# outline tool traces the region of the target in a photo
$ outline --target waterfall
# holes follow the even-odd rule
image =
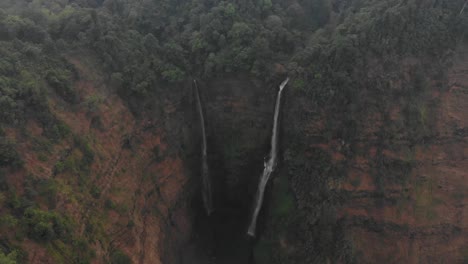
[[[263,201],[265,188],[271,174],[275,168],[276,164],[278,136],[278,120],[280,108],[281,96],[283,88],[288,84],[289,78],[287,78],[280,85],[276,101],[274,113],[274,120],[271,141],[271,148],[268,161],[264,162],[264,170],[260,180],[256,194],[254,209],[251,221],[247,233],[251,236],[255,236],[255,232],[258,214],[259,214]]]
[[[208,215],[212,213],[213,209],[212,200],[212,194],[211,183],[209,175],[209,168],[207,158],[207,146],[205,128],[205,123],[204,118],[198,87],[196,80],[193,80],[195,89],[196,95],[197,106],[199,114],[202,137],[202,194],[203,198],[204,206]]]

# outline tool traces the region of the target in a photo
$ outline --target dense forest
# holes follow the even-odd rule
[[[84,1],[2,1],[0,14],[2,49],[2,120],[9,122],[19,122],[26,110],[35,108],[39,114],[46,115],[41,96],[46,86],[51,88],[70,103],[76,99],[69,83],[76,77],[71,66],[63,59],[69,53],[84,51],[91,52],[101,60],[108,79],[122,95],[142,96],[154,90],[162,82],[177,82],[192,77],[208,77],[219,74],[234,72],[247,72],[263,79],[271,78],[274,71],[275,63],[284,65],[284,71],[295,77],[294,87],[307,95],[320,97],[323,102],[336,85],[328,81],[353,83],[353,68],[357,65],[364,67],[368,57],[385,57],[389,60],[410,54],[416,56],[448,56],[445,52],[466,36],[466,14],[461,12],[464,1],[342,1],[320,0],[282,2],[263,1],[122,1],[118,0]],[[44,122],[52,122],[43,116]]]
[[[444,70],[449,67],[456,47],[468,41],[468,8],[465,0],[252,0],[221,1],[217,0],[0,0],[0,263],[28,263],[28,243],[43,245],[58,263],[101,263],[97,256],[106,255],[104,263],[132,263],[128,253],[110,246],[105,254],[95,252],[97,241],[106,241],[102,226],[87,224],[83,231],[73,215],[57,206],[64,195],[63,183],[53,177],[25,176],[20,187],[14,185],[8,176],[22,170],[27,162],[9,132],[13,128],[30,141],[40,161],[46,162],[55,147],[68,140],[73,147],[71,154],[53,165],[52,174],[70,173],[76,176],[76,191],[89,192],[90,197],[99,198],[100,190],[94,189],[89,175],[98,156],[90,142],[79,135],[52,110],[51,98],[57,98],[72,109],[84,109],[91,114],[102,101],[98,96],[82,99],[73,85],[80,79],[80,72],[72,62],[72,58],[91,57],[103,83],[122,99],[136,118],[142,117],[144,105],[138,103],[148,97],[162,103],[166,98],[162,95],[190,79],[208,80],[242,73],[267,84],[287,74],[291,79],[289,94],[297,98],[306,98],[313,109],[327,109],[329,113],[325,138],[338,138],[351,143],[360,133],[359,117],[369,109],[389,109],[390,99],[405,94],[405,121],[394,131],[411,128],[401,133],[408,137],[411,146],[426,142],[432,134],[419,103],[426,93],[430,81],[442,82],[447,78]],[[256,258],[259,263],[300,263],[300,258],[312,263],[355,262],[346,243],[332,235],[304,231],[298,222],[315,217],[301,212],[287,220],[280,211],[281,218],[266,225],[297,226],[295,237],[308,248],[295,251],[296,257],[269,256],[268,242],[260,241]],[[341,174],[340,168],[310,167],[300,156],[303,150],[300,128],[294,127],[284,133],[292,140],[283,157],[290,174],[302,179],[308,174],[332,175]],[[296,203],[304,212],[311,209],[307,204],[322,202],[332,204],[343,198],[325,190],[316,195],[297,190]],[[398,65],[407,58],[419,61],[411,66],[409,84],[401,90],[395,88],[401,73]],[[42,138],[34,138],[26,129],[29,120],[35,120],[42,128]],[[308,178],[292,187],[297,189],[303,183],[324,187],[326,182],[310,182]],[[313,153],[313,157],[323,165],[331,162],[320,153]],[[105,208],[118,209],[112,201],[106,199]],[[393,138],[389,131],[381,131],[381,138]],[[380,195],[384,193],[383,180],[378,178]],[[356,152],[351,145],[346,155]],[[311,241],[305,236],[315,236]],[[302,113],[294,113],[305,119]],[[98,128],[101,121],[95,119]]]

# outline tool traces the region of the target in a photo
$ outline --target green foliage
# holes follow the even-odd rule
[[[89,143],[82,138],[80,137],[75,136],[74,138],[75,144],[81,151],[83,155],[81,162],[81,165],[82,169],[87,169],[91,165],[94,160],[94,153]]]
[[[37,152],[48,153],[49,155],[52,150],[52,145],[51,141],[48,140],[40,137],[33,137],[32,139],[31,137],[32,143],[32,149]]]
[[[0,137],[0,167],[5,167],[10,166],[16,168],[22,166],[23,162],[21,158],[17,152],[14,144],[5,138],[4,137]]]
[[[175,66],[169,66],[168,69],[164,70],[161,74],[163,79],[168,81],[171,82],[176,82],[184,80],[185,76],[185,74],[182,70]],[[147,85],[143,85],[142,89],[140,89],[140,90],[148,88],[147,87]],[[138,85],[137,88],[138,90]]]
[[[129,222],[128,222],[126,227],[130,229],[131,229],[135,226],[135,222],[133,220],[129,220]]]
[[[295,79],[292,83],[292,88],[297,91],[303,91],[306,86],[306,84],[304,80],[302,79]]]
[[[16,251],[13,251],[6,255],[5,253],[1,252],[0,253],[0,264],[15,264],[17,263],[16,258],[17,260],[17,255]]]
[[[289,190],[289,183],[286,175],[280,175],[275,181],[273,201],[272,212],[275,217],[287,216],[292,213],[295,206],[294,198],[292,194]]]
[[[73,138],[75,148],[72,149],[66,152],[64,157],[55,164],[54,169],[54,173],[57,174],[65,172],[69,172],[80,175],[80,184],[82,184],[88,180],[86,176],[89,174],[90,167],[94,160],[94,153],[90,145],[87,141],[80,137],[75,135]]]
[[[266,11],[270,9],[273,5],[271,0],[260,0],[258,1],[260,6],[261,6],[262,11]]]
[[[64,171],[65,167],[64,163],[62,161],[58,161],[55,165],[54,168],[54,172],[57,173],[62,173]]]
[[[6,214],[0,217],[0,227],[9,228],[13,229],[14,228],[17,226],[18,222],[16,218],[9,214]]]
[[[89,244],[88,241],[82,238],[78,238],[74,240],[73,241],[73,250],[75,250],[73,259],[76,263],[83,264],[91,263],[91,259],[95,257],[95,252],[91,249]]]
[[[124,79],[121,73],[117,72],[111,74],[111,79],[110,84],[117,89],[121,89],[123,88],[122,86],[124,82]]]
[[[313,1],[309,1],[305,4],[305,8],[309,9],[310,14],[310,22],[316,27],[320,27],[326,24],[328,21],[330,17],[332,5],[332,1],[328,0],[315,0]]]
[[[42,43],[45,39],[47,35],[44,29],[40,27],[28,18],[10,15],[0,21],[0,27],[2,30],[0,33],[0,39],[5,40],[12,40],[16,38],[20,40],[29,42],[38,43]]]
[[[106,199],[104,203],[104,207],[109,210],[115,210],[117,208],[115,203],[110,199]]]
[[[56,181],[52,179],[41,179],[36,181],[36,187],[38,192],[41,197],[44,197],[45,200],[50,209],[55,207],[56,200],[56,196],[58,191],[58,187]]]
[[[53,68],[60,69],[57,71],[68,71],[68,66],[64,64],[63,60],[57,59],[58,55],[46,54],[50,50],[49,46],[54,45],[47,37],[47,29],[46,25],[36,13],[24,11],[24,14],[31,15],[31,20],[18,15],[9,16],[4,19],[0,18],[0,39],[6,40],[0,42],[0,123],[10,125],[16,125],[21,124],[28,118],[36,118],[44,127],[47,135],[55,124],[55,120],[48,109],[48,104],[46,98],[46,76],[48,71],[54,71]],[[50,74],[50,80],[55,86],[59,83],[52,79]]]
[[[93,198],[97,199],[99,198],[101,194],[101,190],[96,186],[92,186],[90,192]]]
[[[131,264],[132,262],[131,260],[123,251],[119,250],[115,250],[111,255],[111,263],[114,264]]]
[[[44,162],[48,161],[48,159],[49,157],[43,153],[40,153],[38,156],[38,160],[42,162]]]
[[[334,15],[337,27],[332,38],[337,40],[328,48],[331,52],[335,47],[341,61],[353,61],[356,43],[367,43],[367,50],[381,54],[395,51],[401,54],[428,52],[434,54],[453,43],[454,31],[461,32],[466,29],[465,16],[459,16],[457,21],[454,14],[459,12],[461,3],[450,3],[443,1],[431,7],[414,1],[400,5],[396,1],[388,0],[377,3],[370,1],[352,1],[346,4],[325,0],[302,1],[292,4],[263,0],[231,3],[224,1],[214,1],[209,5],[196,1],[170,2],[158,0],[143,3],[136,9],[134,2],[108,1],[100,9],[94,1],[70,5],[48,1],[38,1],[30,5],[24,4],[26,11],[2,16],[0,20],[5,30],[4,39],[25,41],[50,47],[49,51],[61,46],[68,47],[82,47],[94,49],[109,71],[110,79],[123,94],[146,95],[161,79],[171,82],[179,82],[190,74],[210,76],[214,73],[241,71],[251,72],[265,78],[269,77],[266,68],[274,62],[287,62],[284,58],[298,53],[310,44],[303,41],[310,35],[309,31],[324,27]],[[54,65],[44,76],[52,87],[67,100],[74,101],[76,97],[69,83],[69,76],[61,68]],[[27,46],[34,54],[42,55],[41,47]],[[255,37],[262,40],[255,50],[251,49]],[[3,103],[9,108],[16,101],[5,98]],[[304,82],[310,84],[311,79],[305,78]]]
[[[10,208],[15,209],[20,209],[21,205],[21,203],[20,199],[16,194],[15,192],[10,192],[9,194],[8,205]]]
[[[49,127],[46,132],[46,136],[53,141],[57,142],[58,141],[64,138],[70,134],[70,128],[63,122],[59,121],[55,121],[54,124]]]
[[[71,84],[71,73],[65,70],[61,70],[55,69],[56,70],[51,70],[46,73],[46,81],[56,92],[59,95],[65,100],[72,103],[77,101],[77,96]]]
[[[103,98],[97,95],[91,95],[86,99],[85,103],[87,107],[89,112],[95,112],[98,110],[97,108],[100,103],[102,103],[103,99]]]
[[[31,110],[38,110],[43,108],[42,96],[40,93],[40,89],[34,75],[33,75],[27,70],[23,69],[17,63],[21,61],[26,54],[18,55],[11,46],[8,43],[0,46],[0,53],[2,57],[0,61],[0,123],[16,123],[22,120],[24,113],[28,111],[27,106],[31,107]]]
[[[192,47],[192,51],[202,51],[207,47],[208,43],[204,40],[202,34],[201,36],[200,32],[194,32],[192,35],[190,42],[191,42]]]
[[[24,218],[24,223],[27,229],[27,233],[30,238],[35,240],[38,242],[49,242],[56,239],[68,239],[71,232],[71,225],[69,221],[55,212],[42,211],[42,210],[30,207],[26,209],[23,216]]]
[[[6,199],[6,197],[4,193],[0,192],[0,208],[4,206]],[[0,177],[0,181],[2,182],[4,181],[3,176],[2,174]]]
[[[232,27],[230,31],[229,30],[228,36],[234,41],[241,43],[250,43],[253,37],[254,32],[248,24],[243,22],[237,22],[232,25]]]

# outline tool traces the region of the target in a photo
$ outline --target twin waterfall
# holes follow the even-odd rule
[[[194,86],[196,94],[197,107],[198,109],[202,134],[202,193],[204,205],[206,211],[209,216],[213,210],[212,197],[212,191],[211,182],[209,174],[209,170],[207,158],[207,143],[205,130],[205,126],[204,117],[199,94],[198,86],[196,80],[194,80]]]
[[[270,177],[276,166],[277,151],[278,137],[278,123],[280,106],[281,98],[282,91],[287,84],[290,78],[286,78],[280,85],[276,101],[275,107],[273,128],[272,133],[271,144],[271,148],[268,161],[264,163],[264,170],[259,183],[256,195],[253,214],[247,233],[251,236],[255,236],[256,225],[258,216],[263,202],[265,188],[268,181]]]
[[[248,229],[247,234],[251,236],[255,236],[255,233],[258,215],[262,206],[266,186],[270,177],[276,166],[277,160],[278,130],[278,123],[280,108],[282,91],[290,79],[286,78],[280,85],[275,105],[273,127],[271,141],[271,148],[268,161],[264,162],[264,170],[259,183],[255,198],[253,214]],[[202,193],[205,210],[209,216],[213,212],[212,189],[207,158],[207,145],[205,129],[205,124],[198,87],[196,80],[193,81],[196,97],[196,101],[199,114],[202,136]]]

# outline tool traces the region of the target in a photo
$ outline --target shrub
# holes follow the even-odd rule
[[[39,153],[37,157],[39,161],[44,162],[48,161],[48,155],[47,155],[43,153]]]
[[[17,168],[22,166],[23,162],[16,150],[13,143],[8,140],[4,138],[0,137],[0,167],[5,167],[9,166]]]
[[[49,126],[45,127],[45,133],[48,138],[53,141],[56,142],[64,138],[69,135],[71,130],[70,129],[66,124],[58,120],[53,120]]]
[[[185,77],[185,73],[179,68],[175,66],[173,66],[162,72],[162,76],[164,80],[171,82],[175,82],[182,81]]]
[[[92,186],[91,190],[90,191],[91,194],[93,198],[98,199],[100,198],[101,192],[100,188],[96,186]]]
[[[4,227],[11,228],[15,227],[17,225],[18,221],[16,218],[9,214],[7,214],[0,217],[0,227]]]
[[[82,160],[81,158],[80,166],[81,170],[86,170],[91,165],[94,160],[94,153],[89,143],[85,140],[75,135],[74,140],[75,146],[79,148],[83,155]]]
[[[17,254],[16,251],[12,251],[7,255],[4,254],[6,253],[0,252],[0,264],[15,264],[17,263],[16,258],[17,258]]]
[[[6,180],[6,174],[5,170],[0,168],[0,191],[7,191],[8,189],[8,184]]]
[[[305,89],[306,85],[305,81],[302,79],[295,79],[292,84],[294,90],[297,91],[303,91]]]
[[[39,242],[48,242],[57,239],[66,239],[70,233],[70,224],[66,219],[54,212],[50,212],[30,207],[25,210],[23,217],[24,217],[24,223],[27,230],[28,237],[35,240]]]
[[[40,222],[35,224],[34,225],[30,230],[28,235],[33,239],[41,242],[45,242],[53,240],[55,238],[55,234],[51,223],[44,222]]]
[[[61,161],[60,161],[56,163],[54,169],[54,174],[56,174],[60,173],[64,171],[65,167],[64,163]]]
[[[41,197],[44,197],[50,209],[51,208],[55,207],[55,206],[57,191],[58,187],[56,181],[53,179],[40,179],[35,181],[35,189],[36,187],[37,191]]]
[[[116,206],[114,202],[110,199],[106,199],[104,204],[105,208],[111,210],[115,210],[116,208]]]
[[[66,71],[60,70],[49,70],[46,75],[46,80],[49,85],[54,89],[56,93],[60,96],[66,101],[72,103],[76,103],[77,99],[77,95],[71,84],[70,73]]]
[[[111,256],[111,263],[114,264],[131,264],[132,262],[130,258],[123,252],[121,250],[117,250],[113,252]]]

